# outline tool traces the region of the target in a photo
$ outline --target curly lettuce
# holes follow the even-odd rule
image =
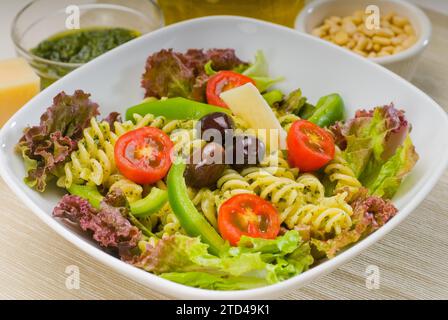
[[[69,157],[70,153],[75,150],[77,146],[77,142],[81,139],[83,130],[89,126],[90,119],[98,115],[98,105],[89,99],[90,95],[78,89],[73,95],[68,95],[63,91],[54,98],[53,103],[40,118],[40,125],[26,128],[23,135],[17,144],[16,149],[23,157],[26,169],[27,175],[24,180],[27,185],[41,192],[45,191],[48,182],[52,177],[52,171],[59,165],[64,163]]]
[[[114,248],[122,250],[136,247],[137,244],[141,237],[141,233],[138,228],[132,225],[127,218],[128,213],[128,209],[126,205],[126,199],[122,193],[109,193],[102,202],[99,209],[95,209],[87,200],[75,195],[65,195],[60,201],[54,209],[53,216],[59,218],[67,220],[79,226],[82,230],[91,232],[93,239],[98,242],[101,246],[108,248]]]
[[[236,56],[234,49],[211,49],[206,51],[197,49],[191,49],[184,53],[175,52],[171,49],[167,50],[164,49],[149,56],[146,63],[146,70],[142,77],[141,85],[145,90],[145,97],[153,97],[157,98],[168,97],[182,97],[203,102],[205,101],[205,88],[208,78],[208,76],[205,70],[205,66],[209,61],[211,70],[231,70],[238,67],[247,65]]]
[[[154,245],[149,243],[141,242],[139,247],[143,249],[140,255],[133,258],[130,262],[134,265],[147,271],[158,274],[167,279],[190,286],[211,289],[236,290],[257,287],[281,281],[294,276],[308,269],[313,262],[309,245],[301,241],[298,231],[289,231],[284,235],[272,240],[256,238],[242,237],[237,247],[229,247],[223,255],[219,257],[212,255],[208,252],[208,245],[201,242],[199,237],[194,238],[178,234],[166,237],[160,240]]]
[[[416,152],[409,135],[411,128],[402,111],[397,109],[392,105],[378,107],[371,111],[359,110],[354,118],[344,123],[339,123],[332,127],[336,143],[343,152],[342,154],[361,183],[369,189],[370,194],[379,196],[389,199],[396,193],[405,175],[412,170],[419,158]]]

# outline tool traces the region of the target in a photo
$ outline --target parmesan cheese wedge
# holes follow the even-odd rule
[[[281,126],[273,111],[264,99],[257,88],[251,83],[246,84],[241,86],[221,93],[220,98],[224,101],[234,114],[249,124],[251,128],[256,130],[257,134],[257,137],[264,141],[271,152],[278,150],[279,148],[283,150],[287,149],[286,142],[287,133]]]
[[[40,91],[40,78],[35,74],[33,70],[23,58],[15,58],[2,61],[0,61],[0,127],[18,110],[27,102]]]

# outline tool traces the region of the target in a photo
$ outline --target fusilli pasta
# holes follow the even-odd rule
[[[150,126],[158,128],[169,134],[183,135],[187,134],[191,139],[195,143],[191,132],[194,126],[194,121],[189,121],[173,120],[169,121],[163,117],[156,117],[150,114],[143,116],[136,114],[134,116],[135,122],[127,121],[122,123],[116,122],[114,125],[115,128],[113,132],[107,122],[99,122],[93,117],[90,122],[91,126],[85,129],[83,133],[83,138],[79,142],[77,151],[72,152],[70,161],[66,163],[63,169],[59,174],[57,185],[61,187],[68,188],[73,184],[86,184],[116,186],[121,186],[127,190],[122,190],[127,193],[129,201],[137,199],[141,196],[141,187],[127,180],[123,180],[123,177],[118,174],[114,159],[114,145],[118,138],[126,132],[146,126]],[[174,141],[179,143],[179,148],[185,147],[185,142],[173,137]],[[111,178],[113,182],[107,181]]]
[[[116,171],[114,159],[114,146],[118,136],[110,130],[110,125],[106,122],[98,123],[94,117],[90,122],[91,126],[87,128],[83,131],[83,138],[78,143],[78,150],[71,153],[71,161],[66,163],[63,171],[57,182],[57,186],[68,188],[73,184],[77,184],[90,183],[96,185],[100,185],[109,178],[110,175]]]
[[[347,192],[348,194],[347,199],[350,200],[354,194],[356,194],[362,186],[362,185],[353,172],[343,157],[340,149],[336,146],[336,151],[334,159],[328,164],[324,170],[331,182],[336,183],[334,190],[335,193]]]
[[[190,197],[193,203],[204,215],[213,227],[217,228],[217,210],[218,212],[217,203],[217,197],[218,197],[216,193],[206,188],[204,188],[197,191],[190,189]]]
[[[346,203],[345,198],[348,194],[342,193],[335,196],[321,199],[317,204],[307,204],[303,205],[297,202],[290,210],[286,211],[281,214],[281,220],[285,223],[287,227],[291,229],[298,225],[306,225],[310,226],[311,232],[313,237],[324,239],[328,235],[332,233],[336,235],[341,233],[344,230],[349,229],[352,225],[351,217],[353,213],[352,207]]]

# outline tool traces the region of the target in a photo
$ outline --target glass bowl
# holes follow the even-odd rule
[[[34,0],[21,10],[13,20],[11,35],[17,54],[21,57],[25,58],[41,78],[42,88],[46,87],[75,69],[83,65],[83,63],[65,63],[44,59],[33,54],[30,50],[34,48],[42,41],[58,33],[69,30],[66,25],[71,18],[73,4],[73,0]],[[153,0],[78,0],[76,5],[79,9],[80,29],[96,27],[119,27],[134,30],[144,34],[160,28],[164,25],[163,16],[159,7]]]

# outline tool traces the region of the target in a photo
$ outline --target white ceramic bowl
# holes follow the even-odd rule
[[[405,219],[428,194],[444,171],[448,161],[448,119],[445,111],[421,91],[393,73],[355,54],[312,37],[278,25],[240,17],[211,17],[183,22],[154,32],[126,44],[83,66],[54,84],[33,99],[11,118],[0,131],[0,172],[8,186],[31,210],[55,231],[91,256],[119,272],[155,290],[173,297],[193,299],[248,299],[273,298],[300,287],[340,266],[383,237]],[[127,264],[105,253],[86,236],[51,216],[53,208],[62,195],[62,191],[53,189],[41,194],[27,187],[22,180],[25,173],[22,160],[14,151],[14,146],[21,136],[21,131],[26,125],[38,123],[40,114],[50,105],[54,96],[63,90],[70,94],[77,89],[82,89],[92,94],[92,99],[100,104],[103,116],[112,111],[124,112],[127,107],[140,102],[144,93],[140,86],[140,80],[147,56],[163,48],[172,48],[183,51],[189,48],[235,48],[242,59],[253,59],[256,49],[264,50],[273,76],[285,76],[286,80],[279,88],[288,91],[301,87],[312,103],[323,95],[338,91],[344,98],[349,114],[353,115],[358,108],[368,108],[395,102],[396,106],[405,110],[409,120],[413,125],[412,137],[421,158],[411,175],[407,177],[393,201],[401,212],[382,228],[354,246],[334,258],[294,278],[274,285],[247,291],[220,292],[191,288],[168,281]]]
[[[386,14],[390,12],[394,12],[408,18],[416,30],[418,40],[412,47],[397,54],[385,57],[373,58],[371,60],[385,67],[398,74],[407,80],[411,80],[416,70],[420,58],[423,52],[429,44],[432,29],[430,21],[424,12],[416,6],[408,2],[400,0],[380,0],[372,2],[371,0],[318,0],[313,1],[304,8],[301,13],[296,19],[295,28],[301,32],[310,33],[315,28],[322,24],[325,19],[334,15],[343,17],[352,14],[358,10],[364,10],[369,5],[376,4],[380,9],[380,14]]]

